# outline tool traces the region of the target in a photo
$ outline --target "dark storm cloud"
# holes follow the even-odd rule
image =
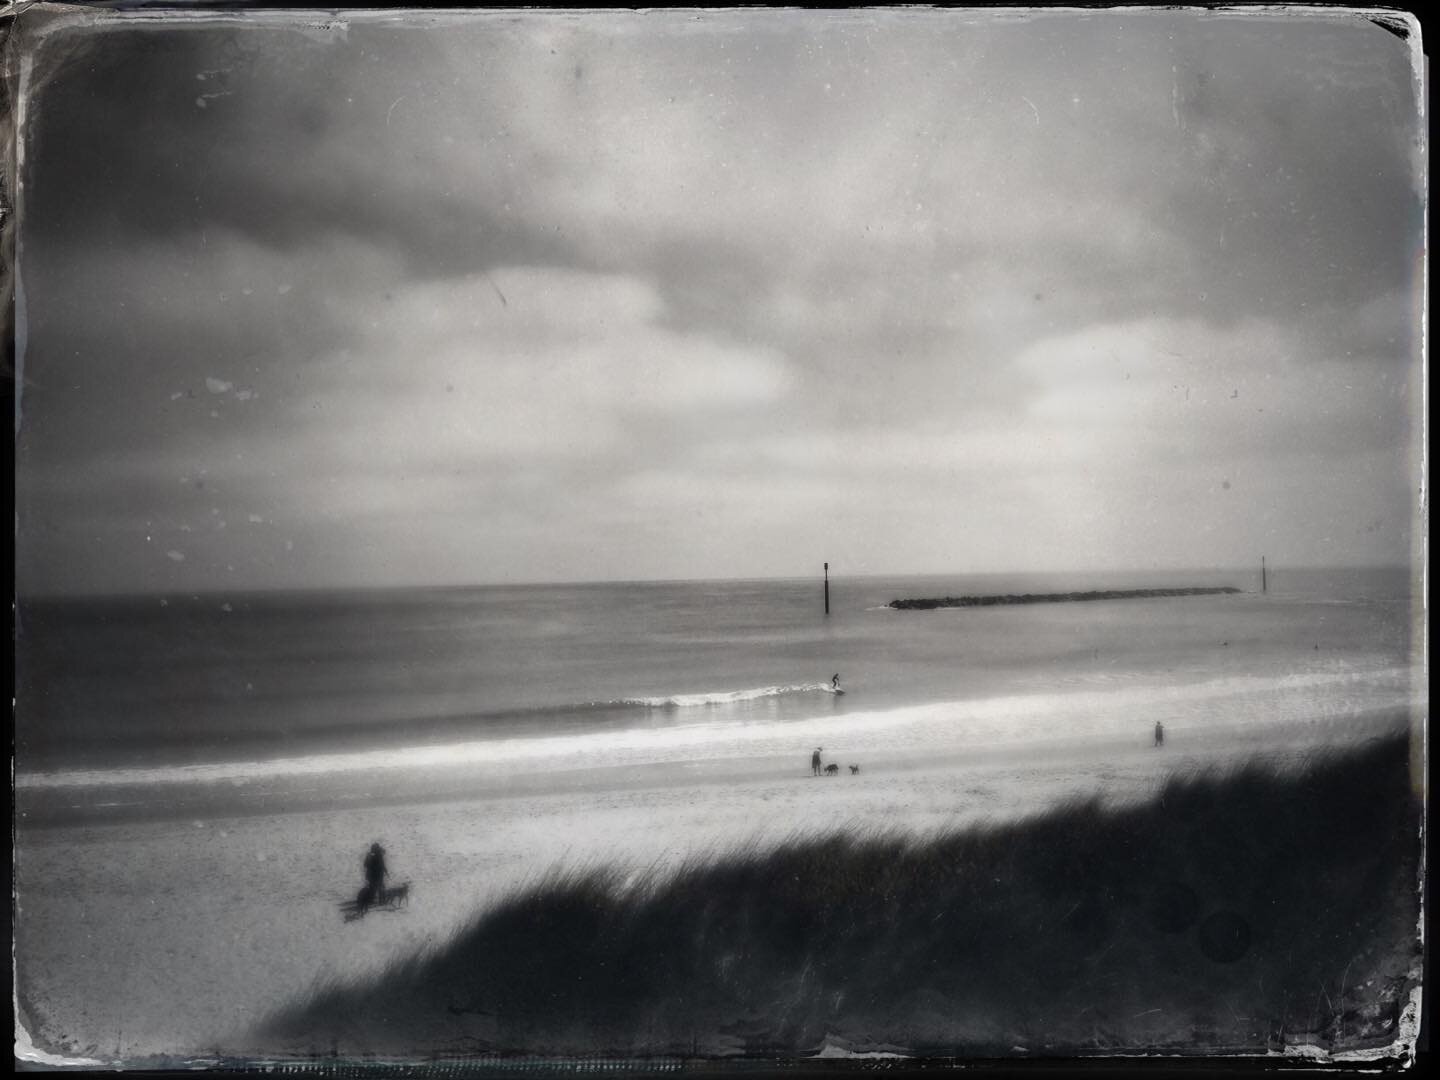
[[[514,42],[504,34],[356,26],[344,38],[315,38],[282,29],[108,32],[43,91],[27,160],[47,177],[27,192],[28,226],[36,236],[119,243],[226,227],[288,252],[330,232],[360,237],[404,254],[411,274],[440,276],[522,262],[647,272],[676,300],[673,317],[722,326],[756,306],[790,269],[742,221],[715,212],[763,213],[766,206],[793,206],[792,226],[808,219],[807,189],[837,164],[837,147],[895,154],[879,213],[850,218],[851,235],[827,235],[819,255],[844,263],[876,254],[864,231],[898,227],[884,218],[907,198],[951,204],[927,236],[912,236],[892,257],[912,267],[970,269],[996,256],[970,215],[994,215],[955,186],[969,150],[984,163],[985,186],[997,177],[1020,196],[1002,212],[1038,227],[1007,232],[1005,257],[1043,293],[1045,278],[1156,281],[1167,295],[1149,299],[1181,315],[1204,306],[1221,319],[1350,301],[1392,289],[1407,273],[1419,213],[1409,122],[1414,104],[1404,48],[1361,20],[1197,25],[1193,18],[1141,13],[1126,22],[1106,18],[1030,19],[1009,25],[914,24],[910,49],[875,45],[883,21],[782,19],[737,33],[721,19],[713,34],[672,32],[660,38],[590,31],[582,20],[546,42],[522,41],[524,63],[552,62],[559,85],[549,107],[606,115],[617,95],[627,105],[663,95],[695,108],[713,136],[696,146],[719,200],[686,188],[695,214],[664,214],[675,180],[648,172],[656,188],[589,226],[537,193],[585,189],[592,175],[628,166],[644,153],[666,97],[640,123],[566,146],[564,122],[516,94]],[[1172,243],[1118,247],[1096,199],[1120,202]],[[998,141],[993,123],[1015,117]]]
[[[464,101],[468,128],[454,134],[495,144],[490,169],[457,175],[442,157],[443,134],[428,126],[406,132],[416,105],[453,104],[455,90],[432,36],[414,31],[355,31],[339,39],[280,29],[148,27],[95,34],[57,69],[38,76],[25,175],[45,182],[26,184],[26,227],[37,243],[120,246],[138,241],[189,244],[212,228],[230,230],[283,251],[294,251],[332,233],[371,239],[406,255],[415,274],[440,275],[515,261],[574,260],[553,232],[506,214],[503,207],[554,166],[504,134],[505,120],[488,115],[484,96]],[[484,39],[475,40],[471,61],[483,67],[488,50]]]

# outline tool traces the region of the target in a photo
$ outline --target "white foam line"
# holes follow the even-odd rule
[[[831,687],[821,682],[797,685],[760,687],[742,690],[679,694],[667,697],[648,697],[632,699],[622,699],[619,703],[623,705],[638,705],[655,708],[690,707],[729,704],[797,693],[818,692],[831,692]]]
[[[1058,731],[1070,737],[1126,728],[1195,704],[1226,698],[1254,699],[1231,704],[1225,723],[1231,724],[1348,715],[1366,707],[1409,702],[1409,673],[1405,668],[1356,673],[1307,673],[1278,678],[1236,677],[1189,684],[1022,695],[848,713],[782,722],[750,723],[735,720],[642,729],[473,741],[262,760],[144,768],[63,771],[16,776],[19,788],[233,783],[338,773],[432,769],[525,762],[550,768],[575,769],[793,749],[795,745],[845,744],[847,749],[887,745],[902,729],[960,746],[1034,742]],[[1362,702],[1351,695],[1317,696],[1312,691],[1348,687],[1366,691]]]

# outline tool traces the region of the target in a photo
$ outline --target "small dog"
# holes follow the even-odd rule
[[[408,901],[410,889],[410,883],[406,882],[385,891],[384,900],[387,905],[391,907],[408,906]]]
[[[860,768],[858,765],[853,765],[853,764],[849,766],[851,775],[858,775]]]
[[[825,766],[824,771],[826,775],[833,776],[838,775],[839,769],[838,764],[832,764]]]

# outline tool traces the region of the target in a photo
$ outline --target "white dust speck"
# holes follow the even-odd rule
[[[294,287],[288,283],[284,283],[277,286],[277,292],[281,295],[287,294]]]
[[[249,401],[258,396],[257,392],[247,389],[236,392],[235,397],[241,401]]]
[[[207,103],[204,96],[200,96],[195,99],[195,106],[198,108],[203,109],[207,108]]]
[[[293,550],[293,542],[290,540],[285,540],[285,551],[289,551]]]
[[[167,551],[167,557],[175,562],[184,562],[185,556],[182,552],[172,549]]]
[[[249,514],[248,517],[249,522],[258,524],[264,522],[264,518],[260,515],[256,514]]]
[[[213,394],[221,394],[233,389],[233,384],[229,382],[212,377],[207,377],[205,381],[208,390]]]
[[[204,828],[204,822],[195,819],[192,823],[193,827],[198,828]]]
[[[170,400],[173,401],[178,400],[184,397],[184,391],[176,391],[170,395]]]
[[[249,296],[253,294],[253,290],[247,287],[242,289],[243,295]]]
[[[227,602],[221,604],[220,610],[227,613],[232,612],[233,610],[232,605]]]
[[[211,418],[215,418],[218,419],[220,415],[218,411],[212,410],[210,413]]]

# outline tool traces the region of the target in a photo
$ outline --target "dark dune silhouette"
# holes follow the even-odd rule
[[[393,966],[372,982],[324,987],[279,1011],[255,1038],[290,1055],[616,1054],[774,1057],[812,1054],[824,1043],[961,1057],[1066,1054],[1159,1048],[1178,1053],[1266,1052],[1300,1044],[1329,1048],[1388,1045],[1397,1033],[1417,953],[1419,804],[1412,794],[1407,741],[1398,736],[1311,760],[1304,769],[1280,774],[1259,766],[1173,779],[1149,802],[1116,808],[1078,801],[1017,823],[919,837],[880,832],[815,836],[702,861],[636,882],[613,870],[560,873],[484,912],[446,944]]]

